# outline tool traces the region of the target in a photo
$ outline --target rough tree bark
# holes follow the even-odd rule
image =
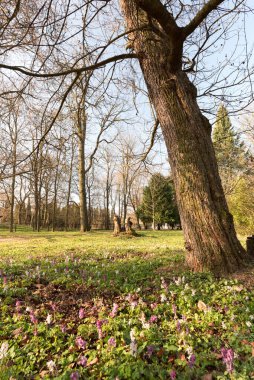
[[[118,236],[120,234],[121,230],[121,224],[119,216],[115,214],[113,220],[114,227],[114,231],[113,232],[115,236]]]
[[[178,27],[172,16],[166,9],[159,0],[120,0],[128,29],[142,28],[145,24],[150,30],[137,31],[131,34],[129,46],[138,55],[140,64],[147,86],[152,103],[156,111],[163,133],[168,152],[185,239],[185,245],[187,252],[187,263],[194,271],[203,271],[210,270],[217,274],[232,272],[242,265],[247,256],[236,236],[232,217],[228,209],[218,172],[217,164],[211,138],[211,127],[208,120],[202,115],[196,100],[197,91],[182,68],[182,58],[183,44],[185,39],[211,10],[215,8],[223,0],[210,0],[207,8],[185,27]]]

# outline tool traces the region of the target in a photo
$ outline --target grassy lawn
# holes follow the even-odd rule
[[[0,231],[0,313],[0,379],[110,379],[115,380],[130,379],[254,379],[254,291],[250,285],[242,284],[236,278],[216,279],[210,274],[192,274],[184,266],[183,237],[180,231],[139,232],[140,237],[113,237],[110,232],[93,232],[84,234],[56,232],[42,232],[38,234],[27,231],[17,232],[11,235],[6,231]]]

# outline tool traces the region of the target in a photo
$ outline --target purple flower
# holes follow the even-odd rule
[[[151,316],[149,321],[151,322],[149,323],[156,323],[158,321],[158,317],[155,315],[153,315]]]
[[[77,337],[75,341],[76,346],[80,349],[85,349],[86,345],[87,345],[87,342],[82,339],[81,337]]]
[[[78,380],[79,378],[79,373],[77,372],[73,372],[72,374],[71,372],[70,379],[71,380]]]
[[[116,342],[115,338],[111,337],[110,339],[109,337],[108,344],[108,345],[112,347],[116,347]]]
[[[97,329],[101,329],[103,325],[104,321],[102,320],[98,320],[97,319],[96,324]]]
[[[98,331],[98,335],[99,339],[102,339],[103,338],[103,334],[102,329],[103,324],[107,323],[107,320],[97,320],[96,322],[96,326]]]
[[[155,350],[155,347],[152,345],[148,345],[147,348],[147,356],[150,358],[153,354]]]
[[[171,370],[170,374],[170,378],[171,380],[175,380],[176,378],[176,371],[175,370]]]
[[[168,286],[166,282],[162,276],[161,278],[161,288],[165,290],[169,289],[168,288]]]
[[[16,309],[16,311],[18,314],[18,315],[22,314],[20,313],[21,309],[21,302],[17,300],[15,305]]]
[[[233,371],[233,367],[234,353],[233,349],[230,348],[228,349],[224,347],[221,350],[222,358],[223,362],[226,366],[226,370],[230,373]]]
[[[196,360],[196,358],[194,354],[193,354],[191,354],[189,360],[188,364],[191,369],[194,365]]]
[[[78,364],[84,367],[87,365],[87,358],[85,356],[81,356],[79,359]]]
[[[113,308],[110,314],[109,314],[112,318],[116,316],[119,306],[118,304],[114,303],[113,306]]]
[[[85,315],[84,308],[80,308],[79,313],[79,319],[83,319]]]
[[[38,321],[33,311],[31,309],[30,315],[30,319],[32,323],[37,324],[38,322]]]
[[[52,312],[53,310],[55,312],[57,309],[57,307],[55,303],[51,303]]]

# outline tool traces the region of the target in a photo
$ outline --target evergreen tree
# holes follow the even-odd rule
[[[147,187],[144,188],[143,195],[143,201],[139,209],[139,216],[142,221],[145,225],[151,221],[154,229],[156,225],[160,225],[166,223],[170,224],[172,226],[177,223],[179,223],[179,216],[177,207],[175,201],[174,191],[173,184],[171,180],[156,172],[151,178]]]
[[[213,140],[216,156],[218,163],[220,175],[226,196],[232,194],[237,183],[243,174],[246,173],[248,167],[247,162],[248,156],[243,142],[241,142],[239,136],[235,132],[230,120],[226,107],[222,104],[218,110],[215,126],[213,132]]]

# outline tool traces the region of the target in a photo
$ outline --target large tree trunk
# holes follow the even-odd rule
[[[196,100],[196,89],[181,68],[182,48],[182,42],[178,42],[178,34],[169,36],[162,33],[151,31],[138,31],[130,35],[133,50],[138,54],[140,64],[148,89],[150,98],[155,109],[161,126],[168,152],[170,164],[175,185],[177,201],[181,217],[181,221],[184,233],[188,264],[194,271],[203,271],[210,270],[217,274],[232,272],[242,264],[246,256],[245,252],[236,236],[232,217],[228,210],[219,175],[214,151],[211,138],[211,127],[207,119],[202,115]],[[128,28],[132,29],[142,26],[147,19],[146,13],[137,6],[136,0],[121,0]],[[159,27],[154,20],[155,26]]]

